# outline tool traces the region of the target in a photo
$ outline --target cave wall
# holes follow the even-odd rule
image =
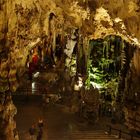
[[[140,34],[139,25],[140,24],[139,19],[139,1],[137,0],[120,0],[118,4],[118,0],[85,0],[83,1],[79,0],[79,5],[73,0],[74,1],[64,0],[59,0],[47,1],[47,2],[44,0],[40,1],[20,0],[4,0],[7,1],[7,5],[3,4],[1,7],[0,18],[2,19],[0,23],[0,31],[4,30],[5,24],[5,22],[8,22],[8,36],[12,37],[14,41],[15,38],[16,40],[16,45],[21,46],[26,46],[32,41],[38,37],[40,36],[43,31],[48,35],[49,31],[48,30],[49,26],[48,22],[49,18],[49,15],[52,11],[57,17],[57,19],[55,23],[57,27],[57,32],[61,32],[62,30],[61,29],[67,30],[68,27],[77,28],[83,27],[83,34],[93,34],[94,30],[95,30],[94,23],[94,17],[96,13],[96,9],[100,7],[102,7],[107,10],[111,18],[114,19],[118,17],[123,21],[127,29],[128,34],[139,39]],[[7,7],[8,11],[4,11],[5,7]],[[1,31],[1,39],[4,35]],[[5,14],[7,14],[8,19],[5,18]],[[89,6],[89,8],[86,7]],[[14,5],[17,4],[16,6]]]
[[[16,123],[14,119],[15,114],[16,116],[17,110],[14,104],[13,103],[12,99],[10,95],[1,95],[0,93],[0,136],[1,140],[15,140],[15,137],[17,137],[17,140],[18,140],[18,134],[16,128]]]
[[[119,17],[120,18],[123,20],[129,34],[133,35],[134,36],[139,40],[140,38],[140,21],[139,23],[140,17],[140,1],[138,0],[119,0],[119,3],[118,0],[87,0],[91,9],[95,10],[97,6],[98,7],[102,7],[101,6],[109,11],[110,16],[113,18]]]
[[[137,49],[134,54],[133,60],[135,71],[136,69],[136,74],[139,78],[140,74],[140,49]]]
[[[23,5],[21,6],[26,9],[27,15],[28,8],[32,10],[29,16],[29,20],[32,20],[32,25],[27,30],[23,31],[23,32],[27,31],[29,37],[29,35],[36,36],[40,34],[40,28],[43,28],[47,35],[48,31],[48,16],[50,12],[52,12],[56,14],[58,19],[60,19],[56,21],[61,23],[65,21],[63,21],[64,19],[68,26],[73,26],[80,27],[82,23],[82,19],[87,19],[84,17],[88,16],[93,17],[97,8],[102,7],[108,10],[109,14],[111,18],[115,18],[117,17],[121,18],[124,22],[128,32],[132,35],[136,36],[139,39],[140,32],[139,27],[140,22],[139,21],[139,15],[140,17],[139,11],[139,7],[140,5],[138,0],[120,0],[119,2],[116,0],[87,0],[83,1],[79,0],[79,5],[82,5],[85,10],[85,12],[82,8],[78,7],[78,4],[74,3],[71,3],[75,1],[64,0],[44,1],[45,0],[40,1],[20,0],[4,0],[7,1],[7,5],[8,11],[7,9],[8,21],[8,27],[9,25],[8,32],[9,34],[15,30],[18,25],[18,21],[21,20],[22,22],[26,22],[26,26],[30,22],[26,20],[22,16],[18,16],[16,15],[15,4]],[[2,5],[0,15],[1,19],[5,19],[4,12],[2,11],[5,6],[6,5]],[[1,30],[4,26],[4,20],[1,20],[0,27]],[[90,14],[92,13],[92,15],[86,15],[89,14],[87,10],[85,5],[89,6]],[[39,27],[40,22],[43,22],[43,26]],[[19,6],[19,10],[21,10],[20,8]],[[30,31],[29,33],[28,31],[29,29]],[[24,16],[25,18],[25,13]]]
[[[125,81],[124,99],[124,108],[125,118],[126,122],[125,123],[128,127],[129,129],[134,130],[140,131],[140,91],[139,93],[140,89],[139,85],[140,81],[140,69],[139,65],[140,59],[139,55],[140,51],[139,48],[136,48],[135,52],[130,64],[130,69],[127,74]]]

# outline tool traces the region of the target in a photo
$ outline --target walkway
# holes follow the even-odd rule
[[[28,130],[31,126],[33,124],[37,123],[37,122],[40,116],[42,119],[43,117],[45,125],[43,131],[44,132],[43,136],[43,140],[87,140],[91,139],[98,140],[113,140],[118,139],[113,136],[107,136],[103,130],[100,130],[100,128],[98,124],[94,125],[92,125],[79,121],[77,117],[74,114],[70,113],[69,114],[69,109],[63,106],[59,105],[50,105],[46,107],[48,108],[43,108],[41,102],[34,101],[30,99],[31,100],[29,100],[25,102],[15,102],[18,110],[18,113],[16,117],[17,124],[17,128],[19,132],[20,138],[20,140],[28,140],[29,137]]]
[[[32,124],[37,124],[39,117],[43,118],[45,125],[43,129],[43,139],[41,140],[92,140],[90,139],[99,140],[112,140],[119,139],[115,136],[112,136],[106,135],[104,130],[105,128],[106,123],[104,122],[107,120],[102,120],[95,124],[88,124],[88,123],[84,121],[79,119],[75,114],[71,113],[69,107],[63,104],[48,104],[47,106],[43,106],[42,101],[42,94],[46,94],[46,92],[59,92],[56,86],[52,87],[57,79],[56,73],[52,76],[48,76],[48,72],[46,75],[46,72],[41,72],[43,73],[38,73],[34,79],[32,81],[28,80],[26,76],[25,77],[22,81],[22,83],[17,91],[13,97],[15,105],[16,105],[18,112],[16,116],[17,125],[18,133],[19,131],[20,140],[27,140],[29,139],[29,135],[28,131]],[[54,71],[50,72],[53,73]]]

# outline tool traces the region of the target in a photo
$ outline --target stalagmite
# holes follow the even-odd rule
[[[62,49],[63,60],[61,63],[67,67],[68,67],[73,77],[78,76],[79,73],[82,74],[84,83],[82,86],[87,82],[90,86],[90,79],[95,80],[92,84],[99,89],[103,86],[98,86],[95,81],[101,80],[97,78],[102,75],[104,79],[104,83],[108,82],[109,86],[113,86],[110,83],[114,84],[115,89],[115,93],[111,93],[119,98],[115,97],[119,107],[118,116],[120,112],[125,114],[126,124],[130,129],[140,130],[139,126],[135,126],[132,121],[132,119],[140,120],[139,116],[140,107],[139,103],[140,95],[140,90],[139,86],[140,80],[140,23],[139,15],[140,9],[140,4],[138,0],[120,0],[120,3],[116,0],[40,0],[0,0],[0,119],[2,120],[0,123],[0,138],[2,137],[7,140],[14,140],[14,136],[13,131],[16,127],[16,125],[13,118],[16,113],[16,108],[13,103],[10,95],[16,91],[18,87],[20,77],[23,76],[27,69],[27,63],[30,63],[27,56],[31,57],[37,55],[30,52],[39,46],[42,48],[41,56],[42,63],[44,62],[47,55],[47,49],[52,51],[52,57],[54,57],[53,67],[58,62],[55,58],[56,44],[56,39],[59,34],[61,37],[60,45]],[[99,104],[98,101],[93,102],[97,98],[90,98],[92,99],[91,103],[94,107],[93,111],[97,112],[96,108]],[[111,71],[115,76],[115,72],[118,78],[114,79],[107,73]],[[90,58],[91,49],[95,48],[93,58]],[[96,70],[92,67],[92,63],[99,66]],[[107,88],[105,93],[111,92]],[[42,68],[46,68],[46,64],[44,64]],[[97,58],[98,52],[100,53],[99,58]],[[89,45],[94,42],[98,44]],[[101,62],[93,63],[97,60]],[[100,66],[103,68],[99,71]],[[91,70],[94,74],[90,74]],[[89,104],[89,111],[91,106]],[[118,82],[118,86],[115,85]],[[93,92],[95,92],[94,88]],[[113,88],[112,92],[114,92]],[[89,101],[89,99],[85,99]]]

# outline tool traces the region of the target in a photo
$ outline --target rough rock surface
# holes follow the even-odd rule
[[[111,34],[120,35],[124,39],[130,43],[135,44],[139,47],[140,35],[140,0],[118,0],[99,0],[49,0],[4,0],[0,2],[0,67],[0,92],[4,92],[10,89],[15,91],[17,87],[17,80],[15,76],[17,72],[19,76],[24,72],[25,68],[26,60],[30,50],[39,42],[43,34],[48,35],[49,37],[51,31],[53,37],[52,41],[54,44],[55,40],[56,33],[62,33],[65,35],[70,34],[69,29],[75,29],[79,28],[81,34],[89,39],[103,38],[107,35]],[[139,50],[134,56],[134,70],[136,70],[137,75],[130,75],[136,77],[139,73],[140,68],[139,67]],[[7,86],[10,81],[11,74],[15,78],[15,82],[11,83],[12,87]],[[140,86],[139,85],[131,84],[133,90]],[[54,16],[53,20],[49,21],[51,12]],[[12,62],[14,66],[9,67],[9,64]],[[1,108],[6,108],[3,104]],[[134,95],[134,91],[130,94]],[[8,71],[10,68],[10,74]]]
[[[16,116],[17,110],[12,101],[11,96],[0,95],[1,96],[0,109],[0,125],[1,123],[0,128],[0,138],[3,140],[15,140],[15,135],[14,133],[16,129],[16,121],[15,123],[14,118],[15,114]]]

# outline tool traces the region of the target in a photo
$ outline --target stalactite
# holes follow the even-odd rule
[[[118,91],[118,95],[116,96],[118,96],[117,100],[118,102],[122,103],[123,99],[122,101],[124,86],[125,86],[124,83],[125,76],[124,73],[124,66],[126,63],[126,61],[124,61],[125,55],[126,52],[124,51],[125,45],[123,40],[122,39],[121,46],[121,51],[120,49],[121,53],[120,56],[121,58],[121,62],[120,60],[121,65],[119,73],[119,82]]]
[[[121,69],[123,69],[126,62],[126,57],[125,52],[124,48],[125,50],[125,43],[122,39],[121,53]]]
[[[133,82],[127,84],[126,83],[126,79],[129,77],[127,77],[130,72],[130,64],[134,54],[134,50],[135,50],[134,46],[131,45],[126,42],[122,42],[126,44],[122,44],[121,49],[124,51],[122,52],[121,53],[121,69],[119,75],[119,83],[118,87],[117,100],[118,103],[117,104],[118,110],[122,112],[122,108],[124,107],[124,103],[128,102],[127,101],[126,99],[130,97],[130,95],[125,92],[129,91],[132,95],[133,93],[133,91],[131,89],[131,83],[133,84]],[[127,116],[127,114],[125,111],[125,116]],[[119,113],[118,116],[120,113],[119,111]],[[127,85],[129,84],[129,86]],[[127,89],[128,88],[130,89]]]
[[[83,41],[83,51],[85,58],[85,72],[87,76],[87,67],[88,63],[87,65],[88,62],[89,57],[88,59],[89,56],[90,48],[89,44],[89,40],[88,37],[85,37]]]
[[[108,60],[109,50],[109,42],[107,40],[106,49],[106,57]]]
[[[88,73],[85,83],[87,89],[90,89],[90,79],[91,81],[90,72],[91,70],[90,69],[92,61],[89,59],[88,58],[87,65],[87,71]]]
[[[103,57],[103,61],[108,58],[108,41],[106,39],[103,44],[105,45],[103,45],[104,47],[105,53],[105,57]],[[102,70],[104,70],[106,68],[106,64],[103,62],[101,68],[102,66]],[[105,67],[104,68],[104,66],[105,66]]]
[[[140,48],[139,50],[138,48],[134,54],[134,59],[133,57],[134,64],[136,71],[137,75],[140,76],[140,54],[139,56],[140,52]]]
[[[104,40],[103,45],[103,58],[105,58],[105,53],[106,45],[105,44],[106,42]]]

